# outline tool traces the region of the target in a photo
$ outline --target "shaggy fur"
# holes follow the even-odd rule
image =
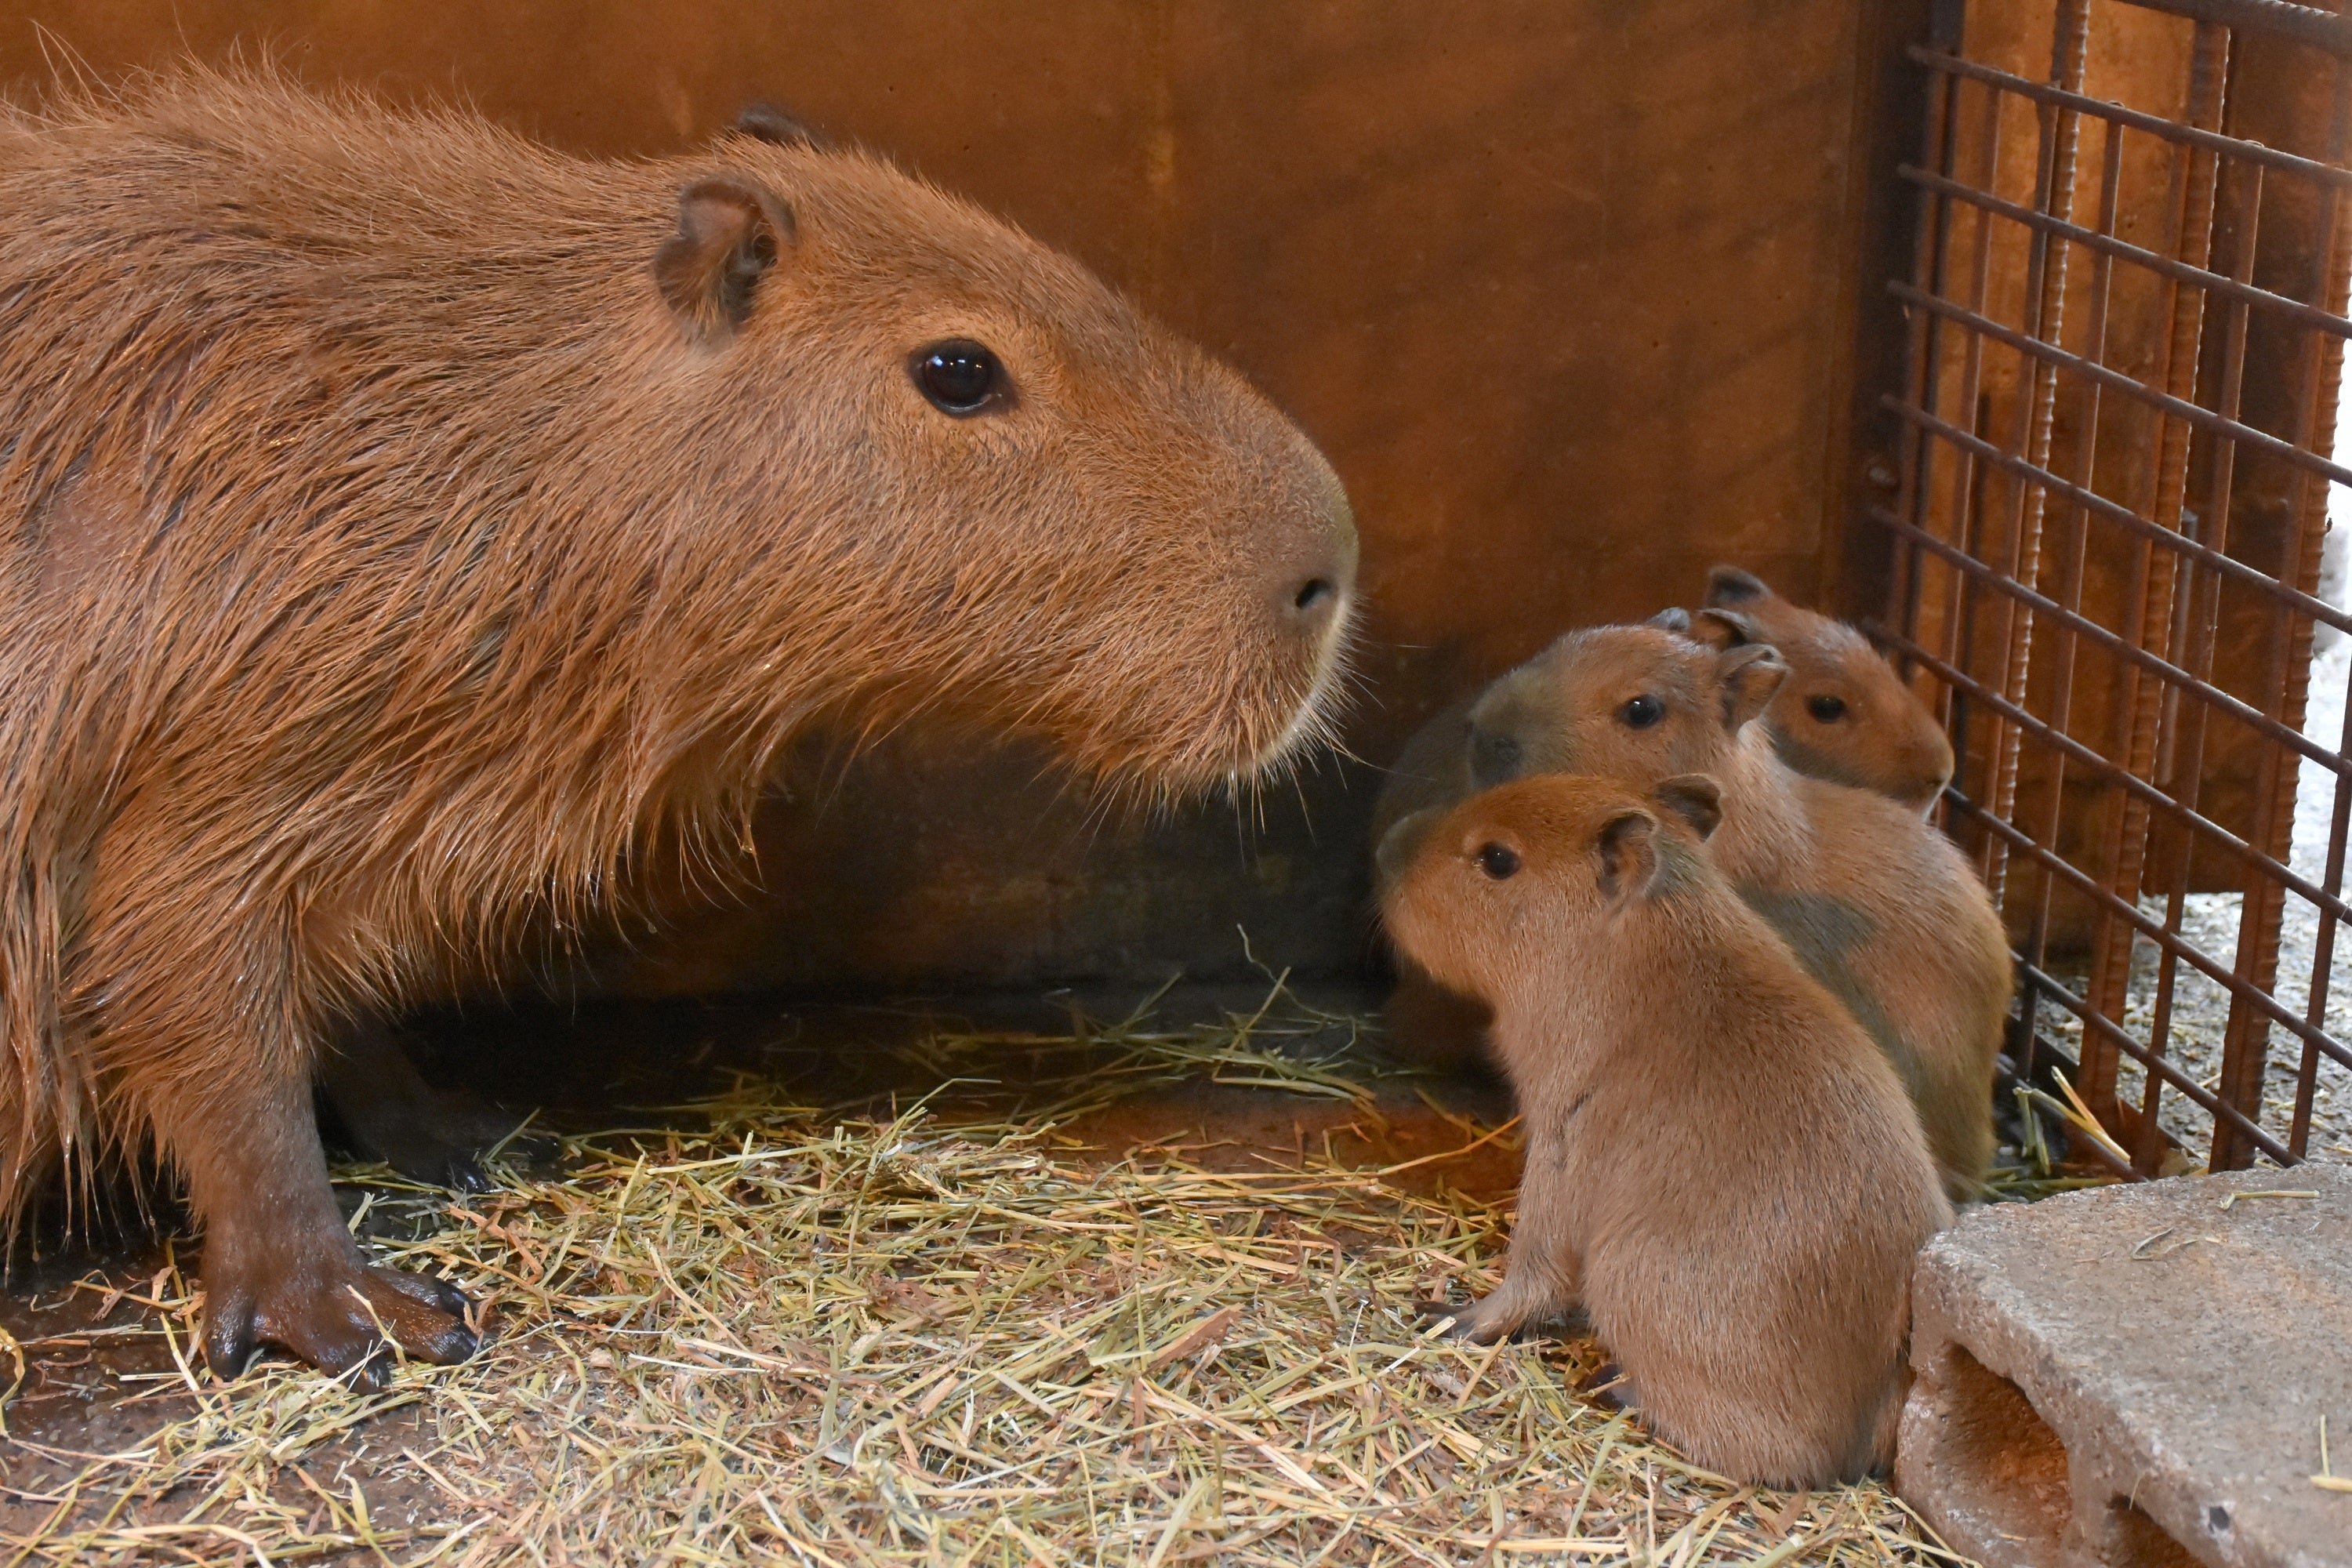
[[[1880,794],[1924,813],[1933,808],[1952,774],[1955,756],[1937,717],[1854,627],[1787,601],[1754,574],[1723,564],[1710,570],[1706,609],[1693,619],[1693,635],[1720,647],[1762,643],[1776,649],[1791,672],[1763,712],[1762,721],[1783,761],[1800,773]]]
[[[1906,1377],[1908,1279],[1916,1248],[1951,1216],[1902,1089],[1872,1043],[1711,866],[1696,837],[1715,824],[1715,788],[1706,778],[1667,781],[1654,800],[1614,781],[1549,774],[1522,780],[1402,823],[1384,842],[1387,925],[1402,949],[1445,985],[1492,1000],[1495,1038],[1525,1117],[1527,1157],[1503,1285],[1455,1318],[1469,1337],[1486,1342],[1580,1307],[1624,1373],[1648,1424],[1701,1464],[1748,1483],[1813,1488],[1848,1480],[1890,1462]]]
[[[816,715],[887,726],[919,710],[1042,733],[1110,790],[1181,793],[1251,776],[1320,734],[1344,630],[1356,542],[1338,481],[1301,435],[1225,369],[1153,326],[1071,261],[868,155],[735,134],[692,156],[624,164],[560,156],[461,112],[409,113],[311,96],[267,76],[184,74],[0,121],[0,1212],[13,1221],[65,1164],[152,1146],[182,1173],[206,1235],[207,1350],[228,1371],[260,1340],[363,1375],[383,1346],[358,1295],[415,1353],[446,1359],[470,1348],[446,1289],[363,1268],[333,1210],[310,1113],[312,1059],[335,1037],[509,967],[523,935],[596,920],[652,860],[696,867],[736,857],[770,759]],[[1010,374],[1004,395],[967,418],[931,406],[909,374],[919,350],[950,338],[987,344]]]

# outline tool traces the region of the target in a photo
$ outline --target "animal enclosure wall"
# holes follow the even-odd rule
[[[2053,1063],[2102,1127],[2077,1147],[2138,1173],[2352,1152],[2338,1094],[2351,1057],[2335,974],[2347,823],[2345,614],[2322,574],[2332,486],[2352,479],[2336,443],[2346,303],[2352,27],[2331,13],[2264,0],[2060,0],[1939,6],[1932,34],[1906,52],[1932,79],[1923,152],[1900,175],[1920,200],[1916,270],[1891,287],[1910,320],[1909,384],[1884,407],[1902,434],[1902,496],[1866,510],[1892,571],[1888,638],[1933,680],[1962,762],[1945,815],[2002,897],[2025,987],[2010,1063],[2028,1089],[2054,1089]]]
[[[323,6],[295,0],[58,0],[0,7],[0,69],[23,91],[57,71],[116,80],[127,68],[265,48],[306,80],[470,100],[497,120],[564,147],[616,156],[672,150],[710,136],[751,99],[774,99],[835,136],[867,142],[1065,247],[1252,377],[1327,450],[1361,521],[1366,608],[1351,748],[1380,762],[1440,703],[1530,653],[1565,626],[1692,601],[1713,561],[1733,559],[1807,596],[1835,582],[1850,485],[1865,464],[1847,436],[1868,296],[1886,269],[1872,226],[1887,204],[1883,63],[1918,31],[1920,7],[1852,0],[1483,0],[1442,7],[1242,0],[1027,0],[1015,6],[918,0],[426,0]],[[606,971],[612,984],[648,991],[783,983],[862,988],[1241,971],[1241,925],[1266,961],[1321,972],[1358,970],[1370,955],[1361,843],[1376,778],[1328,762],[1237,817],[1223,804],[1105,824],[1030,752],[956,735],[905,734],[847,763],[833,742],[812,743],[760,826],[767,896],[691,921]]]

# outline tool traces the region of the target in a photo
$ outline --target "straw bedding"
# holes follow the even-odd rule
[[[171,1266],[131,1289],[132,1321],[82,1334],[142,1336],[166,1352],[139,1394],[171,1419],[119,1453],[66,1453],[20,1441],[0,1520],[0,1563],[1919,1563],[1950,1560],[1881,1487],[1793,1497],[1741,1488],[1695,1468],[1576,1390],[1600,1360],[1589,1341],[1467,1347],[1433,1336],[1412,1304],[1483,1292],[1498,1280],[1508,1214],[1428,1178],[1448,1156],[1367,1170],[1314,1157],[1213,1170],[1199,1149],[1090,1150],[1063,1129],[1118,1099],[1203,1077],[1370,1109],[1377,1066],[1354,1049],[1302,1057],[1295,1043],[1345,1023],[1277,997],[1270,1008],[1196,1029],[1154,1029],[1143,1016],[1058,1037],[935,1034],[915,1048],[963,1089],[955,1119],[922,1104],[846,1114],[792,1103],[753,1082],[656,1131],[569,1139],[560,1174],[513,1173],[499,1192],[464,1200],[348,1171],[361,1226],[396,1261],[445,1271],[482,1300],[493,1331],[470,1365],[404,1368],[388,1393],[365,1398],[296,1368],[268,1367],[223,1387],[192,1366],[189,1282]],[[1462,1144],[1508,1142],[1508,1130],[1467,1126]]]

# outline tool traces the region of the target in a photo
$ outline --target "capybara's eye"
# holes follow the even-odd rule
[[[950,340],[918,352],[912,367],[914,379],[925,396],[943,412],[962,417],[981,411],[999,394],[1003,379],[996,356],[982,344],[967,340]]]
[[[1475,858],[1481,868],[1490,879],[1500,880],[1511,878],[1521,867],[1521,858],[1514,850],[1501,844],[1488,843],[1479,849]]]
[[[1655,697],[1645,694],[1632,699],[1621,709],[1619,716],[1625,724],[1633,729],[1645,729],[1653,726],[1661,721],[1664,713],[1663,704]]]
[[[1821,694],[1809,698],[1806,704],[1808,711],[1814,720],[1822,723],[1833,723],[1844,718],[1849,710],[1843,700],[1833,695]]]

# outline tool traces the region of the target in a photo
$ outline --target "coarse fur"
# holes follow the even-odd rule
[[[1720,781],[1724,821],[1706,847],[1716,867],[1881,1047],[1914,1100],[1930,1150],[1955,1200],[1977,1196],[1993,1152],[1992,1079],[2013,983],[2005,933],[1980,880],[1948,839],[1913,812],[1878,795],[1802,775],[1787,767],[1756,718],[1786,678],[1773,649],[1751,644],[1719,649],[1654,626],[1598,627],[1570,635],[1488,689],[1469,715],[1469,773],[1476,789],[1534,773],[1600,773],[1644,789],[1669,776],[1703,772]],[[1642,725],[1628,716],[1637,700],[1654,705]]]
[[[1491,1000],[1496,1040],[1524,1117],[1525,1164],[1503,1284],[1454,1318],[1461,1332],[1486,1342],[1582,1307],[1650,1426],[1703,1465],[1749,1484],[1832,1486],[1888,1465],[1906,1384],[1908,1282],[1916,1250],[1951,1216],[1902,1089],[1873,1044],[1716,871],[1698,842],[1715,810],[1709,780],[1675,779],[1654,799],[1616,781],[1554,774],[1524,779],[1402,823],[1384,842],[1387,921],[1399,944],[1445,985]]]
[[[1953,774],[1954,758],[1948,739],[1935,715],[1854,626],[1801,606],[1778,595],[1759,578],[1737,567],[1718,565],[1709,572],[1705,612],[1693,618],[1693,634],[1720,647],[1757,642],[1774,647],[1791,671],[1761,716],[1776,749],[1790,766],[1807,775],[1878,793],[1923,813],[1932,810]]]
[[[268,74],[186,71],[0,117],[0,1209],[12,1228],[35,1196],[107,1155],[158,1154],[180,1173],[205,1234],[206,1350],[229,1373],[261,1342],[368,1379],[384,1363],[377,1317],[412,1354],[447,1360],[471,1349],[453,1291],[363,1265],[331,1203],[310,1103],[316,1056],[414,1005],[509,972],[526,938],[600,921],[651,862],[723,879],[773,757],[819,716],[873,731],[917,715],[1042,734],[1104,792],[1149,798],[1244,783],[1323,733],[1346,633],[1356,539],[1338,480],[1302,435],[1225,368],[1158,328],[1073,262],[868,154],[743,132],[684,156],[626,163],[561,156],[469,115],[314,96]],[[1003,368],[987,405],[961,417],[927,400],[916,371],[930,344],[981,342]]]

